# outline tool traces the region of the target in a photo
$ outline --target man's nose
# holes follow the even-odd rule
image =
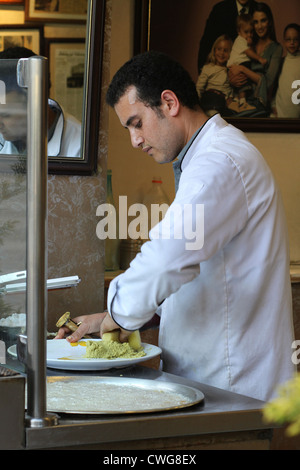
[[[138,133],[134,131],[131,131],[130,135],[131,139],[131,143],[134,148],[138,148],[143,142],[143,137]]]

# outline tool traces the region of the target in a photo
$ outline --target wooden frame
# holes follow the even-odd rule
[[[92,175],[97,171],[99,131],[102,64],[105,12],[105,0],[88,0],[89,7],[88,11],[85,53],[84,97],[82,126],[83,130],[82,135],[82,153],[81,158],[63,157],[57,157],[49,158],[48,163],[48,170],[49,174],[76,175]],[[23,31],[33,27],[28,25],[22,25],[18,27],[14,26],[9,27],[5,25],[5,31],[10,28]],[[13,163],[18,164],[18,157],[15,158]],[[40,49],[44,55],[45,49]],[[80,38],[74,42],[81,42]],[[67,43],[68,39],[61,40]]]
[[[226,120],[242,130],[247,132],[296,133],[300,132],[300,119],[289,118],[285,119],[281,118],[247,118],[238,117],[234,118],[226,118]],[[151,49],[151,28],[152,24],[151,7],[151,0],[135,0],[135,17],[134,40],[134,54]],[[168,35],[168,27],[174,28],[173,22],[168,18],[166,21],[164,28],[165,34]],[[187,5],[184,3],[183,8],[187,9]]]
[[[105,9],[105,0],[89,0],[86,48],[86,62],[85,71],[84,94],[83,125],[82,159],[58,158],[50,158],[48,164],[49,174],[66,174],[89,175],[94,174],[97,168],[99,127],[100,113],[100,101],[102,66],[103,45],[104,33]]]
[[[24,4],[24,0],[0,0],[0,5],[22,5]]]
[[[33,50],[36,54],[40,54],[42,48],[43,40],[42,27],[35,24],[31,25],[6,25],[0,29],[0,51],[9,47],[21,46]]]
[[[87,10],[88,0],[47,0],[25,0],[25,21],[62,22],[67,23],[85,22],[87,18]]]

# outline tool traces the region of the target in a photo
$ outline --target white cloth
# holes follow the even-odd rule
[[[187,151],[181,163],[182,172],[176,197],[169,209],[169,214],[175,205],[204,204],[204,244],[201,250],[186,250],[186,239],[155,239],[158,229],[168,230],[166,218],[151,231],[151,241],[147,242],[126,271],[111,282],[108,294],[108,309],[115,321],[125,329],[134,330],[146,323],[158,309],[161,315],[159,342],[162,352],[163,370],[214,386],[264,400],[272,396],[277,385],[290,378],[295,370],[291,360],[293,335],[288,243],[286,225],[280,194],[265,160],[241,131],[226,123],[218,114],[208,120]],[[175,233],[180,229],[180,217],[176,217],[172,227]]]
[[[249,47],[247,43],[246,39],[239,35],[238,35],[233,44],[229,59],[227,62],[227,67],[229,67],[234,64],[240,64],[244,62],[250,62],[250,58],[247,56],[245,52]]]
[[[300,79],[300,50],[294,56],[288,52],[284,60],[282,70],[280,76],[279,75],[278,88],[276,94],[276,101],[277,117],[288,118],[300,118],[300,104],[293,103],[292,98],[292,94],[296,91],[292,86],[293,82]]]

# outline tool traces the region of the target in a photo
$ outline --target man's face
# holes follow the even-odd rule
[[[26,99],[25,95],[22,95],[15,92],[11,92],[6,94],[6,104],[0,106],[0,132],[3,136],[6,141],[25,141],[27,133],[27,122],[26,103]]]
[[[184,139],[174,120],[168,112],[168,106],[163,103],[158,110],[150,108],[138,99],[136,95],[136,88],[131,86],[115,106],[115,110],[123,127],[129,130],[132,146],[136,148],[140,148],[157,162],[162,163],[170,162],[175,159],[185,144]]]

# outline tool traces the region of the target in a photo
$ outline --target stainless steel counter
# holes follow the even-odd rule
[[[109,449],[111,444],[133,441],[141,441],[151,439],[158,439],[205,435],[213,433],[230,433],[270,429],[262,421],[261,408],[265,405],[261,401],[191,381],[153,369],[141,366],[135,366],[129,368],[91,373],[79,373],[83,375],[99,375],[107,377],[124,377],[176,382],[198,388],[204,393],[205,397],[204,403],[179,410],[154,413],[146,413],[122,415],[79,415],[61,414],[57,425],[43,428],[25,428],[25,434],[26,449],[34,449],[65,448],[104,445]],[[47,375],[57,376],[76,375],[65,371],[47,369]]]

